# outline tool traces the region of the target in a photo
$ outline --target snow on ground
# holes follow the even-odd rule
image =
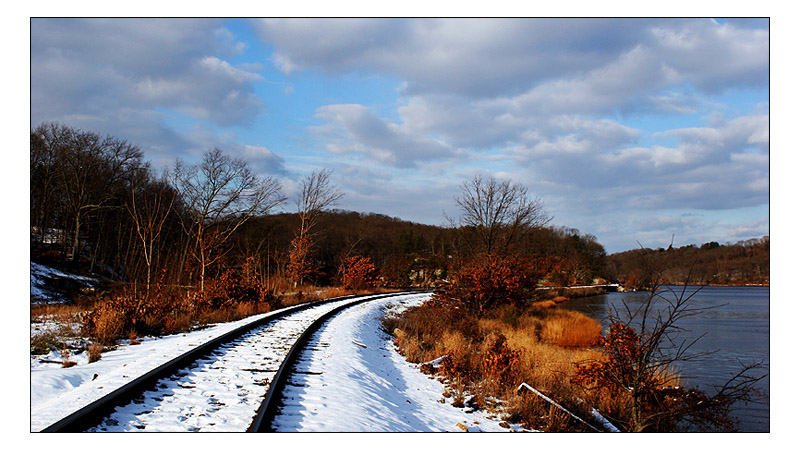
[[[243,432],[247,430],[262,403],[270,382],[282,363],[288,351],[305,329],[320,316],[339,306],[356,301],[351,298],[298,311],[273,322],[252,330],[236,340],[227,343],[190,366],[158,381],[158,388],[146,391],[144,395],[117,409],[99,425],[88,431],[103,431],[118,432],[122,431],[171,432],[185,431],[224,432]]]
[[[60,355],[52,354],[42,358],[32,356],[30,372],[31,390],[30,396],[31,408],[31,431],[39,431],[116,389],[139,376],[193,348],[217,337],[235,328],[275,313],[267,313],[249,317],[238,321],[216,325],[199,331],[157,338],[142,338],[139,345],[122,345],[118,349],[103,353],[101,360],[90,364],[85,354],[71,356],[70,360],[77,362],[76,366],[65,368],[58,364],[41,362],[43,358],[60,360]]]
[[[322,372],[322,375],[302,375],[306,379],[294,381],[308,385],[299,393],[298,404],[304,408],[290,407],[286,411],[294,413],[279,420],[279,431],[464,431],[458,424],[472,431],[509,431],[499,426],[501,419],[492,417],[483,411],[470,412],[466,409],[453,407],[450,400],[443,397],[444,386],[440,381],[430,378],[396,352],[390,338],[381,331],[380,319],[388,307],[397,310],[422,303],[428,294],[416,294],[368,302],[347,310],[333,318],[317,335],[317,339],[330,345],[314,353],[306,372]],[[232,329],[274,313],[267,313],[189,333],[157,338],[142,338],[139,345],[121,345],[115,350],[104,353],[100,361],[89,364],[85,354],[74,355],[69,359],[79,364],[65,369],[60,364],[46,363],[41,359],[61,360],[60,355],[54,354],[43,357],[31,357],[30,379],[31,431],[39,431],[128,382],[175,357]]]
[[[458,431],[510,431],[500,426],[502,420],[483,411],[470,412],[469,408],[458,408],[451,405],[452,399],[443,398],[444,384],[422,373],[418,364],[409,363],[396,351],[390,338],[381,329],[381,320],[387,307],[397,310],[422,303],[431,294],[419,294],[369,302],[347,310],[330,320],[316,335],[309,346],[314,351],[306,351],[284,393],[284,406],[275,424],[277,431],[362,432]]]
[[[30,294],[32,300],[63,300],[59,294],[46,286],[47,280],[54,280],[61,279],[70,280],[86,286],[95,285],[98,281],[92,278],[67,273],[54,268],[31,262],[30,265],[30,282],[31,290]]]

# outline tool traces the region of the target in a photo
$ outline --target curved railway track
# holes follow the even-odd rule
[[[403,292],[390,294],[342,297],[298,305],[278,311],[261,319],[227,333],[173,359],[42,430],[46,432],[119,431],[270,431],[270,423],[276,412],[281,390],[292,369],[295,360],[310,337],[325,321],[343,309],[365,302],[410,293]]]

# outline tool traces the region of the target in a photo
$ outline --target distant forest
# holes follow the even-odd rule
[[[661,274],[662,283],[673,284],[682,284],[686,282],[693,284],[745,285],[750,284],[769,285],[770,250],[769,235],[758,239],[752,239],[724,245],[714,241],[697,246],[689,245],[678,248],[639,249],[608,255],[606,263],[609,277],[617,280],[629,286],[640,287],[646,282],[647,276],[645,267],[649,264],[654,264],[664,270]]]
[[[202,161],[192,165],[180,160],[164,174],[156,174],[145,160],[142,150],[127,141],[48,122],[31,131],[30,188],[31,259],[125,283],[197,286],[202,290],[204,280],[212,281],[230,270],[243,269],[274,291],[305,284],[332,285],[338,283],[344,261],[351,257],[367,257],[374,265],[381,286],[432,286],[474,253],[476,242],[484,232],[469,226],[434,226],[418,224],[383,215],[337,210],[331,207],[343,194],[329,182],[330,171],[320,170],[303,179],[303,191],[297,199],[286,199],[275,179],[256,177],[243,161],[216,149],[207,151]],[[513,241],[514,249],[535,263],[536,278],[547,284],[589,284],[604,275],[606,251],[596,238],[567,227],[521,226]],[[296,213],[273,213],[279,204],[297,205]],[[490,232],[503,235],[500,229]]]
[[[305,178],[299,199],[286,199],[277,180],[255,176],[243,161],[214,148],[206,153],[202,161],[192,165],[178,160],[173,168],[157,176],[139,148],[125,141],[52,123],[41,125],[31,131],[30,177],[31,260],[69,268],[78,273],[93,273],[113,281],[134,284],[152,284],[199,287],[232,271],[242,270],[272,292],[304,285],[335,285],[340,282],[343,268],[353,258],[364,258],[375,268],[377,283],[384,286],[433,286],[482,251],[490,253],[501,244],[526,260],[532,279],[540,285],[578,285],[618,281],[635,285],[642,282],[641,257],[663,257],[669,282],[708,282],[726,284],[769,283],[769,237],[729,245],[709,244],[664,250],[641,249],[609,255],[595,237],[572,228],[549,226],[545,213],[539,222],[484,225],[467,221],[449,226],[422,225],[383,215],[339,210],[331,208],[344,194],[331,184],[328,171],[320,170]],[[274,214],[277,205],[295,203],[297,212]],[[532,202],[533,211],[539,214],[540,203]]]

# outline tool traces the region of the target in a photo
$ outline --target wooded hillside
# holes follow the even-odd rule
[[[726,285],[769,284],[770,253],[769,236],[765,236],[759,239],[753,239],[723,245],[713,241],[699,246],[690,245],[678,248],[638,249],[609,255],[607,259],[608,276],[632,287],[640,287],[646,278],[643,261],[651,261],[663,265],[663,283],[674,284],[682,284],[687,281],[691,284],[722,284]]]
[[[301,180],[304,190],[298,199],[285,199],[278,181],[253,174],[244,161],[211,148],[196,165],[180,161],[163,174],[156,175],[134,144],[57,124],[42,124],[31,132],[30,177],[31,259],[65,267],[77,273],[94,273],[116,281],[147,286],[156,283],[204,289],[204,282],[247,267],[248,276],[268,290],[296,288],[299,284],[338,285],[349,260],[359,257],[374,268],[376,283],[385,286],[432,286],[482,254],[513,254],[525,259],[533,282],[542,285],[566,285],[589,284],[606,279],[637,285],[643,281],[642,257],[663,258],[668,282],[739,284],[769,282],[769,237],[724,245],[714,242],[675,249],[638,249],[609,256],[594,236],[580,233],[577,229],[551,226],[539,200],[531,198],[517,218],[482,217],[485,207],[506,211],[506,206],[476,203],[491,198],[528,198],[524,187],[478,176],[463,184],[464,194],[458,203],[463,212],[462,219],[447,226],[423,225],[377,214],[332,209],[343,193],[330,183],[330,171],[321,169]],[[277,205],[296,203],[298,212],[274,214]]]
[[[387,286],[432,286],[468,258],[487,250],[481,246],[492,239],[535,262],[535,270],[546,284],[587,284],[604,273],[605,250],[593,235],[583,235],[576,229],[546,226],[546,221],[515,225],[513,234],[506,234],[508,225],[500,223],[487,228],[479,222],[434,226],[414,223],[383,215],[331,209],[343,194],[329,182],[330,171],[320,169],[303,179],[304,192],[299,199],[284,199],[278,181],[254,175],[243,161],[211,148],[196,165],[181,161],[162,174],[155,174],[138,146],[122,140],[49,122],[31,131],[30,178],[31,259],[63,267],[77,273],[91,273],[129,284],[158,284],[204,288],[204,283],[246,266],[248,275],[270,290],[294,288],[299,284],[332,285],[339,283],[344,261],[355,256],[369,258],[380,284]],[[296,203],[298,212],[274,214],[278,205]]]

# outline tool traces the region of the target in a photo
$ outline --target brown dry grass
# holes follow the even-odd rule
[[[164,287],[163,291],[159,291],[164,307],[149,313],[139,313],[137,306],[137,292],[123,287],[89,299],[84,299],[78,304],[31,304],[31,323],[47,321],[63,325],[44,333],[38,333],[31,337],[31,354],[45,354],[68,338],[87,337],[98,345],[91,349],[93,361],[99,359],[102,349],[113,347],[118,341],[128,339],[134,346],[141,336],[181,333],[212,324],[234,321],[253,315],[269,312],[275,309],[309,301],[355,294],[364,294],[389,291],[380,289],[349,290],[339,287],[317,287],[308,285],[291,292],[284,292],[269,301],[253,302],[238,302],[215,308],[199,307],[196,301],[197,295],[185,289]]]
[[[103,345],[95,342],[88,346],[87,350],[88,354],[88,363],[92,363],[100,360],[102,356],[101,354],[103,350]]]
[[[63,321],[86,313],[87,309],[86,305],[80,304],[52,303],[50,304],[31,304],[30,308],[31,318],[33,319],[45,317],[49,318],[60,319]]]
[[[424,363],[446,355],[450,358],[437,373],[447,379],[447,395],[460,400],[471,394],[479,406],[490,407],[489,399],[496,397],[506,399],[506,413],[516,422],[547,430],[577,430],[581,427],[550,410],[550,406],[515,391],[521,382],[525,382],[555,398],[573,399],[585,394],[569,382],[577,363],[599,356],[590,346],[596,343],[601,331],[600,325],[592,319],[579,313],[559,309],[545,310],[538,308],[521,309],[510,307],[499,308],[481,318],[438,307],[423,306],[408,309],[399,317],[389,317],[384,322],[384,329],[393,335],[400,352],[411,362]],[[503,341],[508,355],[512,356],[513,366],[498,379],[498,373],[488,371],[485,361],[498,357],[491,354],[498,339]],[[574,409],[580,406],[571,404]]]
[[[125,325],[125,317],[121,312],[102,304],[95,312],[95,327],[93,331],[93,338],[98,342],[102,344],[109,345],[113,344],[116,340],[122,338]]]
[[[602,333],[602,326],[595,320],[587,316],[574,311],[559,309],[553,310],[543,322],[541,332],[541,339],[548,342],[563,347],[588,347],[596,344]]]

